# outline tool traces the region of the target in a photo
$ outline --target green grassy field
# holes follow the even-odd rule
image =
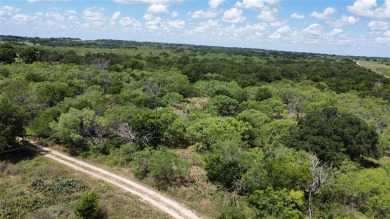
[[[112,187],[101,181],[89,178],[82,174],[67,170],[64,166],[60,165],[40,156],[28,156],[20,159],[14,157],[6,161],[0,161],[0,218],[75,218],[74,209],[82,193],[86,191],[93,191],[99,196],[100,204],[106,213],[110,218],[168,218],[166,215],[153,209],[153,208],[119,189]]]
[[[358,63],[363,67],[371,70],[377,73],[387,77],[390,77],[390,66],[388,65],[383,64],[376,61],[371,61],[373,60],[368,61],[364,60],[358,60]]]

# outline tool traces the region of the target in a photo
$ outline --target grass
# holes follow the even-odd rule
[[[214,184],[209,181],[206,174],[203,157],[191,149],[177,149],[173,150],[181,157],[181,159],[189,161],[192,165],[190,172],[189,181],[185,185],[168,187],[166,190],[159,191],[176,200],[191,209],[204,218],[216,218],[220,216],[222,212],[226,211],[232,207],[231,201],[234,195],[228,192],[227,192],[225,188]],[[147,185],[156,189],[155,183],[152,177],[147,177],[141,180],[135,176],[135,170],[131,163],[123,164],[117,162],[122,159],[119,157],[119,153],[116,148],[110,155],[100,155],[92,154],[86,157],[78,157],[76,158],[87,162],[112,172],[126,177],[142,184]],[[50,141],[46,141],[46,145],[57,150],[65,152],[67,151],[61,146]],[[244,197],[235,195],[238,205],[243,208],[247,208],[247,206],[242,206],[245,202]]]
[[[99,196],[100,204],[109,218],[169,218],[164,214],[154,209],[127,193],[117,188],[112,187],[101,181],[87,177],[83,174],[68,170],[61,165],[40,156],[28,156],[21,159],[12,157],[6,160],[0,161],[0,218],[76,218],[74,211],[75,206],[82,193],[86,191],[93,191]]]
[[[358,63],[363,67],[371,70],[377,73],[386,77],[390,77],[390,66],[388,65],[383,64],[376,61],[370,60],[371,61],[362,60],[358,60]]]

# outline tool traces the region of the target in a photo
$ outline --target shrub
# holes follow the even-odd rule
[[[80,199],[77,203],[75,210],[75,214],[79,217],[81,218],[90,219],[101,218],[103,215],[103,211],[99,205],[99,203],[97,195],[93,192],[87,192],[82,195]]]

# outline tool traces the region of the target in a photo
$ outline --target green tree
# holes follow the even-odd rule
[[[218,95],[218,96],[213,97],[205,106],[206,109],[214,115],[219,116],[234,116],[238,114],[240,110],[239,106],[239,102],[227,96],[222,95]]]
[[[15,58],[17,57],[14,46],[11,44],[7,43],[3,44],[4,43],[0,44],[0,63],[9,64],[15,62]]]
[[[50,127],[53,131],[53,136],[61,142],[69,146],[75,147],[84,146],[85,141],[84,137],[91,136],[93,128],[96,123],[96,116],[94,111],[89,109],[78,110],[73,108],[71,108],[68,113],[62,113],[59,118],[58,121],[54,121],[50,123]]]
[[[184,101],[184,97],[180,94],[175,92],[172,92],[168,93],[162,98],[168,105],[173,106],[179,106],[177,105]]]
[[[241,121],[236,120],[235,118],[229,117],[218,118],[216,117],[208,117],[206,118],[198,119],[193,122],[191,122],[187,129],[187,137],[189,141],[193,143],[200,142],[209,149],[212,145],[220,141],[232,139],[236,139],[244,141],[249,139],[249,134],[251,127],[248,123]]]
[[[64,99],[65,97],[69,97],[73,95],[74,93],[66,83],[58,82],[51,82],[45,81],[47,82],[43,82],[35,84],[37,95],[37,99],[39,103],[43,103],[48,105],[51,107],[53,106]]]
[[[268,88],[264,87],[259,87],[256,92],[255,99],[257,101],[262,101],[268,99],[272,97],[272,95]]]
[[[87,193],[83,193],[79,201],[78,201],[76,205],[75,212],[76,216],[77,216],[84,219],[93,219],[102,218],[104,214],[103,209],[99,206],[99,202],[98,197],[94,192],[85,192]]]
[[[61,109],[57,107],[51,107],[53,108],[48,108],[41,112],[38,116],[33,119],[29,125],[29,129],[30,127],[35,133],[36,134],[41,137],[49,137],[52,133],[50,126],[49,127],[50,122],[57,120],[58,118],[61,114]]]
[[[241,175],[240,167],[239,166],[237,161],[233,160],[227,160],[220,154],[216,154],[214,153],[207,156],[206,161],[206,165],[205,170],[206,168],[208,178],[212,181],[216,181],[220,182],[226,187],[231,187],[233,183],[239,179],[240,179]]]
[[[149,145],[156,146],[164,140],[164,134],[165,132],[177,118],[178,116],[172,109],[164,108],[160,109],[156,108],[155,110],[146,110],[140,113],[133,118],[131,126],[136,134],[137,134],[140,145],[141,146]]]
[[[18,106],[11,101],[7,98],[0,96],[0,149],[3,150],[11,146],[15,143],[16,137],[23,137],[25,132],[24,127],[24,122],[28,115],[23,108]]]
[[[160,148],[151,155],[149,163],[150,174],[153,178],[158,187],[163,188],[174,185],[180,185],[185,182],[189,172],[189,164],[173,152],[164,148]]]
[[[255,128],[259,128],[264,125],[272,121],[271,120],[266,114],[265,114],[257,110],[251,109],[250,110],[246,110],[240,113],[237,117],[237,119],[242,121],[247,122],[253,127]]]
[[[365,156],[377,158],[379,157],[379,150],[377,146],[378,140],[378,135],[376,132],[374,127],[370,126],[364,121],[352,114],[344,112],[340,112],[336,107],[328,107],[321,110],[310,112],[303,118],[299,120],[296,138],[298,142],[288,140],[287,144],[307,150],[307,151],[312,150],[322,160],[326,161],[330,160],[338,165],[345,157],[349,157],[352,161],[362,162]]]
[[[264,190],[256,190],[249,198],[250,203],[257,209],[257,214],[258,218],[283,218],[287,219],[293,218],[295,219],[300,218],[304,218],[302,211],[304,207],[304,202],[303,197],[304,195],[302,191],[297,191],[293,190],[287,191],[287,189],[277,190],[270,187]]]

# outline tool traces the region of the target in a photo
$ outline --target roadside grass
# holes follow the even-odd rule
[[[242,209],[249,209],[248,206],[242,206],[243,203],[246,203],[243,196],[235,195],[227,191],[224,187],[213,184],[208,180],[204,166],[205,164],[202,156],[191,149],[175,149],[174,151],[182,160],[187,160],[191,165],[188,181],[185,185],[167,187],[166,190],[160,190],[161,193],[165,194],[183,204],[203,218],[218,218],[227,209],[235,208],[235,204]],[[131,162],[125,164],[120,160],[124,160],[119,153],[119,149],[113,149],[109,155],[95,154],[91,154],[86,157],[78,157],[76,158],[87,162],[111,172],[125,177],[158,190],[153,178],[149,176],[142,179],[137,178],[135,173],[136,171]],[[50,141],[45,141],[45,145],[57,150],[67,153],[67,150],[63,147]],[[234,198],[235,203],[232,202]]]
[[[83,174],[68,170],[63,166],[47,159],[41,156],[29,157],[23,160],[14,159],[10,161],[9,159],[0,161],[0,218],[75,218],[74,209],[82,193],[86,191],[93,191],[98,195],[100,204],[106,213],[107,217],[112,218],[169,218],[167,215],[152,208],[152,207],[118,188],[112,187],[101,181],[87,177]]]
[[[374,61],[358,60],[359,64],[363,67],[371,70],[386,77],[390,77],[390,66]]]

